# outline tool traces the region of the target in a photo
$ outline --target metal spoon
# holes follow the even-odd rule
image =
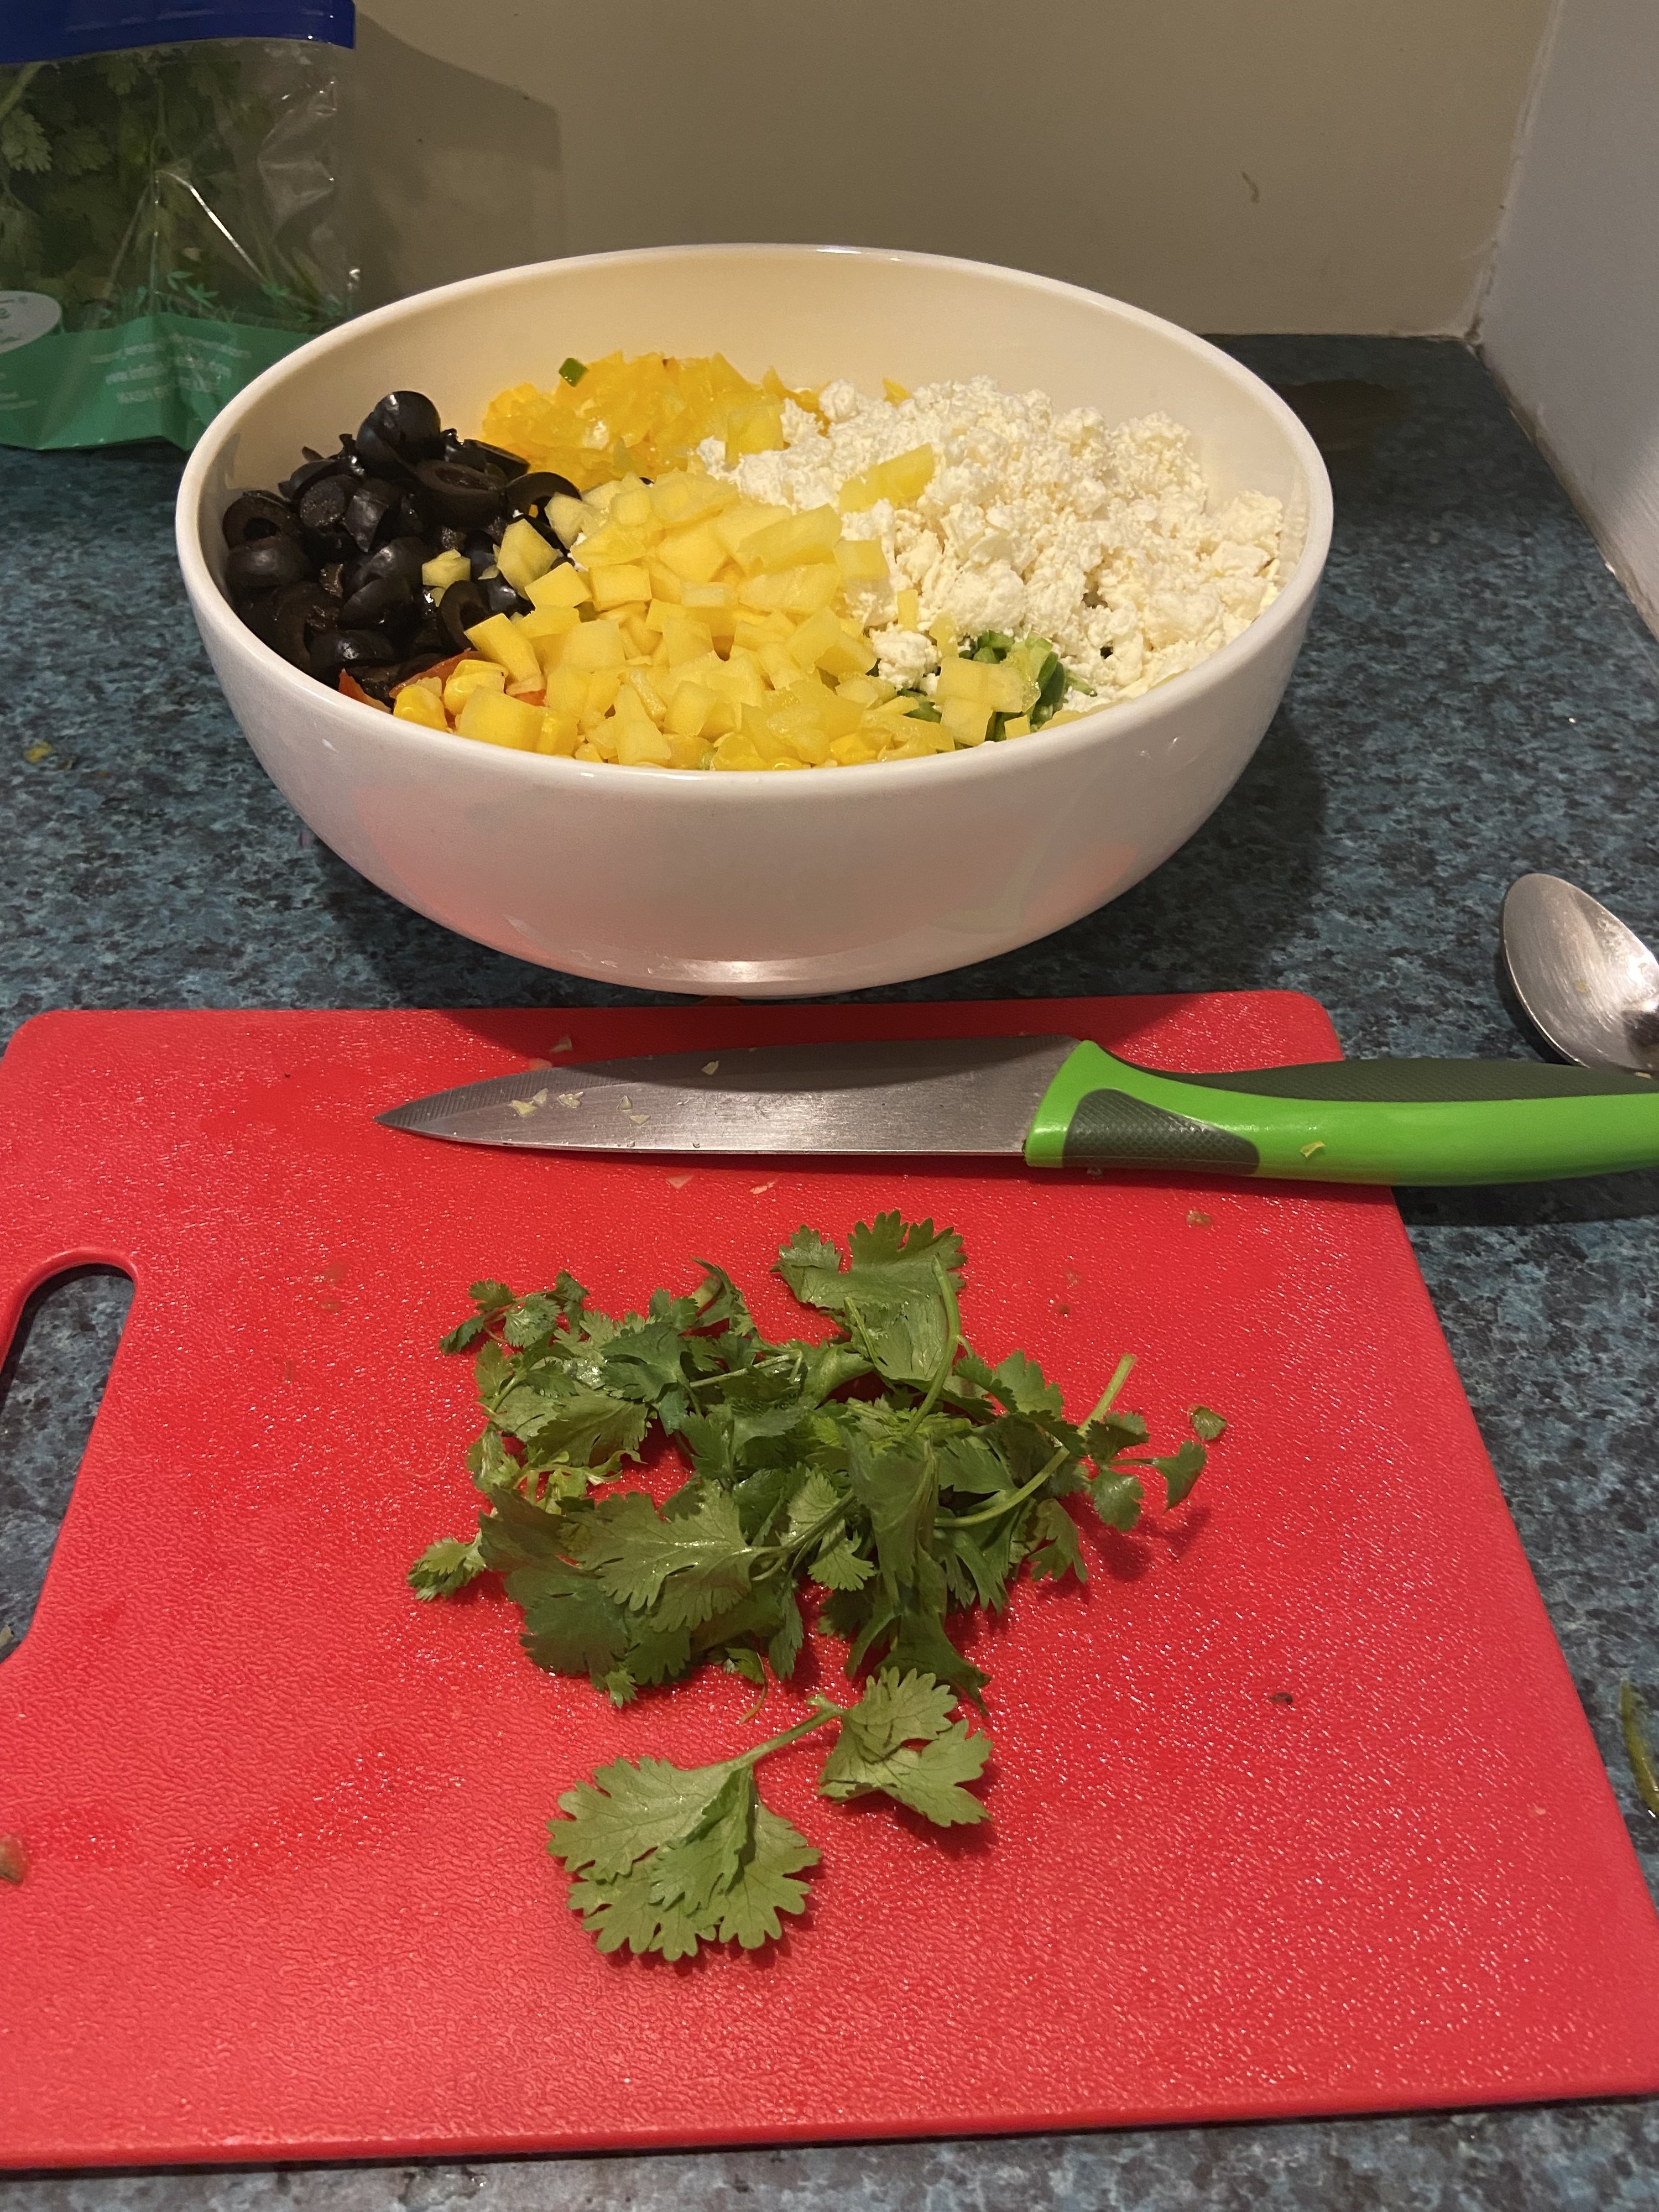
[[[1548,1046],[1564,1059],[1583,1066],[1659,1074],[1659,961],[1645,944],[1607,908],[1575,885],[1553,876],[1531,872],[1517,878],[1505,895],[1500,919],[1501,957],[1505,975],[1524,1015]]]

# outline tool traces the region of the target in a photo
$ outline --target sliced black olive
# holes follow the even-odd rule
[[[465,530],[453,525],[444,524],[437,531],[438,545],[441,550],[457,550],[465,549],[469,534]]]
[[[365,557],[351,565],[343,585],[348,593],[356,592],[374,578],[403,577],[412,586],[418,582],[422,567],[429,556],[420,537],[404,535],[390,539]]]
[[[356,483],[345,512],[343,528],[362,554],[370,552],[388,514],[395,512],[399,499],[397,488],[385,480],[369,477]]]
[[[342,629],[379,628],[386,624],[400,611],[407,617],[407,628],[412,635],[416,619],[414,596],[408,579],[401,575],[382,575],[370,578],[345,599],[340,609],[339,622]]]
[[[443,433],[438,410],[427,396],[417,392],[396,391],[384,396],[371,410],[368,419],[379,434],[411,461],[436,456],[442,450]]]
[[[453,650],[441,632],[434,617],[428,614],[421,623],[408,648],[413,656],[424,657],[428,664],[438,659],[451,657]]]
[[[351,479],[334,473],[311,483],[299,495],[297,509],[299,519],[307,529],[321,535],[339,530],[356,486]]]
[[[485,596],[485,587],[472,579],[462,579],[445,588],[437,610],[439,629],[451,653],[468,650],[467,629],[483,621],[495,611]]]
[[[240,495],[226,512],[222,526],[226,543],[232,548],[269,536],[295,534],[300,527],[298,518],[289,503],[277,494],[267,491],[254,491]]]
[[[408,658],[396,671],[395,681],[402,682],[425,673],[451,656],[445,651],[423,646],[417,640]]]
[[[236,602],[236,611],[247,627],[266,645],[275,645],[276,606],[278,595],[275,593],[256,593]]]
[[[482,580],[477,587],[484,594],[489,614],[509,614],[528,612],[532,603],[521,598],[512,585],[502,576]]]
[[[435,517],[441,521],[476,528],[500,514],[505,489],[502,480],[489,471],[446,459],[422,461],[416,472]]]
[[[526,473],[529,465],[524,459],[477,440],[460,439],[452,432],[446,435],[443,448],[443,459],[467,467],[495,472],[505,481],[514,480]]]
[[[388,526],[393,535],[407,535],[424,538],[430,535],[430,504],[428,495],[418,484],[412,483],[401,493],[394,522]]]
[[[337,561],[323,565],[319,571],[319,580],[322,588],[331,598],[337,599],[343,596],[344,568],[342,562]]]
[[[319,634],[312,646],[309,662],[310,672],[325,682],[333,682],[343,670],[384,668],[394,665],[399,656],[386,639],[368,629],[336,629]]]
[[[528,520],[549,542],[565,549],[547,514],[547,503],[555,496],[580,497],[573,483],[558,473],[539,471],[519,477],[510,484],[503,510],[508,520]]]
[[[342,465],[338,456],[318,457],[307,447],[307,459],[286,477],[277,488],[281,495],[297,505],[305,492],[313,484],[337,472]]]
[[[373,415],[366,418],[356,435],[355,445],[359,457],[374,476],[400,483],[410,477],[413,465],[381,431]]]
[[[481,578],[486,570],[496,566],[501,532],[499,528],[493,532],[479,531],[469,534],[463,548],[470,562],[474,578]]]
[[[229,553],[226,565],[226,583],[233,596],[279,589],[310,577],[313,572],[313,560],[298,536],[269,535],[238,545]]]
[[[278,595],[275,610],[273,643],[284,658],[302,669],[309,669],[311,645],[318,636],[331,629],[337,617],[338,604],[314,583],[292,585]]]

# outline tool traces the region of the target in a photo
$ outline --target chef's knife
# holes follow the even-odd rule
[[[1022,1156],[1031,1167],[1164,1170],[1364,1183],[1463,1184],[1547,1179],[1659,1165],[1659,1084],[1632,1073],[1520,1061],[1411,1059],[1336,1061],[1192,1076],[1157,1073],[1068,1036],[1046,1036],[751,1048],[605,1060],[481,1081],[416,1100],[379,1116],[386,1126],[454,1141],[537,1150],[628,1152],[682,1155]]]

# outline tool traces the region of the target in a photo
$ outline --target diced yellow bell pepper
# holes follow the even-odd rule
[[[914,589],[902,588],[896,594],[896,622],[898,627],[913,632],[920,629],[921,614],[919,595]]]
[[[961,697],[954,697],[941,703],[939,725],[957,744],[974,747],[985,740],[992,709],[987,705]]]
[[[726,420],[726,459],[729,466],[745,455],[776,449],[784,446],[781,401],[769,398],[735,406]]]
[[[841,678],[836,687],[840,696],[852,701],[862,709],[879,706],[893,699],[896,695],[895,687],[884,680],[869,675],[859,674]]]

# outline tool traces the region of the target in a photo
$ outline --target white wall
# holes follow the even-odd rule
[[[1540,73],[1509,196],[1480,332],[1487,361],[1589,521],[1607,558],[1653,627],[1659,630],[1659,6],[1655,0],[1562,0]]]
[[[637,244],[751,238],[886,243],[1013,263],[1122,295],[1204,331],[1467,331],[1496,224],[1516,123],[1549,0],[836,0],[833,8],[788,0],[360,0],[359,132],[370,299],[514,260]]]

